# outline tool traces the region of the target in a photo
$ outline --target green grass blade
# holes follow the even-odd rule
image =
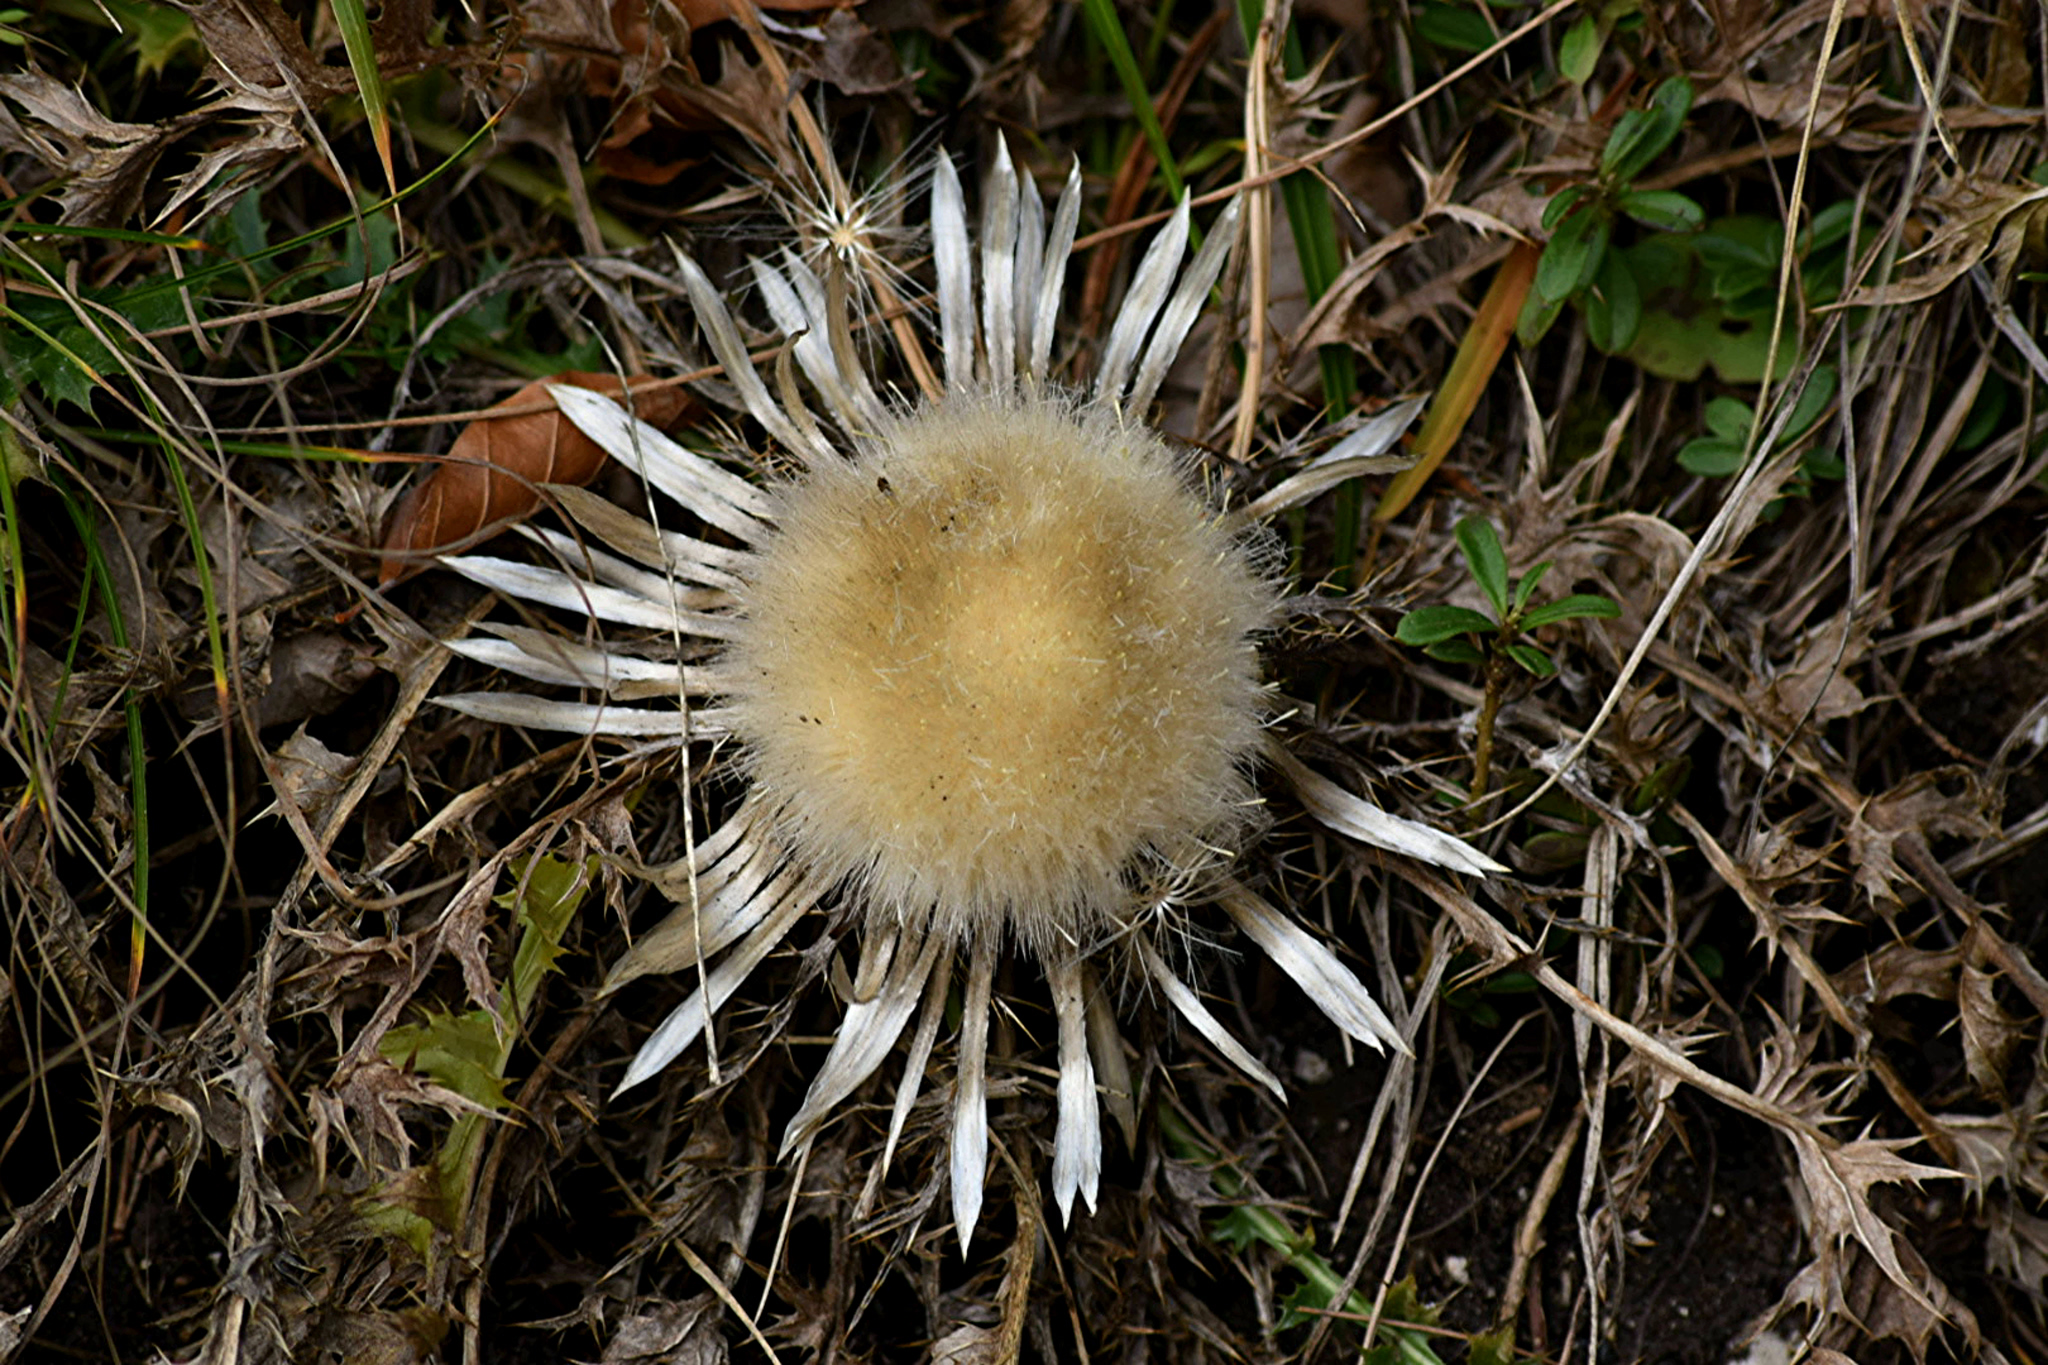
[[[268,459],[311,460],[360,464],[390,463],[395,461],[371,452],[351,448],[316,445],[300,446],[271,442],[222,440],[212,444],[223,454],[236,454]],[[171,444],[162,434],[138,429],[80,427],[81,434],[96,440],[129,443],[166,450]]]
[[[1152,99],[1115,9],[1114,0],[1083,0],[1083,10],[1089,29],[1109,58],[1141,129],[1152,150],[1169,194],[1177,202],[1183,197],[1185,186],[1176,161],[1169,147]]]
[[[216,251],[215,245],[194,237],[137,230],[86,226],[73,224],[44,224],[22,219],[10,218],[0,222],[0,235],[65,237],[159,247],[167,250]],[[0,201],[0,214],[6,214],[44,192],[40,188],[10,200]]]
[[[377,152],[389,186],[395,194],[398,186],[391,146],[391,130],[386,90],[379,67],[364,0],[331,0],[331,6],[358,89]]]
[[[133,845],[128,996],[131,1001],[138,999],[148,933],[150,898],[151,834],[146,754],[139,701],[133,688],[125,691],[122,703],[130,767],[131,834]],[[80,596],[95,592],[107,617],[109,638],[117,650],[128,651],[130,639],[113,578],[101,552],[91,519],[64,485],[58,487],[84,549],[86,578]],[[71,673],[67,656],[66,678]]]

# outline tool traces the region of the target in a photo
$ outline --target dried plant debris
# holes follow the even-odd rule
[[[0,908],[0,1360],[1223,1361],[2023,1361],[2048,1355],[2048,682],[2041,15],[2021,6],[1230,6],[692,5],[104,4],[1,8],[0,315]]]

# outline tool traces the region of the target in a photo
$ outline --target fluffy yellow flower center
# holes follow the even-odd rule
[[[792,852],[825,874],[853,877],[876,914],[925,916],[960,937],[1007,928],[1036,949],[1094,938],[1116,914],[1134,877],[1197,860],[1241,825],[1262,710],[1254,636],[1271,615],[1272,591],[1157,438],[1108,412],[1051,399],[955,398],[897,420],[858,460],[822,469],[777,493],[777,526],[742,597],[744,625],[726,660],[736,734]]]

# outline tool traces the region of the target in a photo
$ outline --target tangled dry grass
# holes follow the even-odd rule
[[[2048,30],[2035,10],[1813,3],[1304,6],[1290,13],[896,2],[759,17],[713,1],[452,11],[117,1],[0,12],[22,61],[0,75],[0,454],[5,454],[3,895],[11,950],[0,998],[0,1358],[146,1360],[1044,1360],[1709,1361],[1773,1348],[1816,1360],[2035,1359],[2048,1352],[2048,974],[2048,592],[2041,334]],[[774,1148],[853,985],[845,915],[798,935],[732,1002],[717,1041],[626,1102],[607,1101],[626,1060],[688,982],[598,986],[664,897],[640,872],[669,865],[737,799],[705,760],[527,735],[427,704],[486,675],[438,646],[501,605],[431,569],[378,590],[379,546],[407,467],[532,378],[579,368],[694,386],[676,422],[737,421],[691,330],[662,236],[680,237],[739,296],[746,256],[791,240],[777,200],[805,187],[807,138],[890,186],[936,141],[973,173],[1003,136],[1043,184],[1083,165],[1082,348],[1183,180],[1202,203],[1245,193],[1248,238],[1164,403],[1162,427],[1204,449],[1233,497],[1258,499],[1395,396],[1433,391],[1411,475],[1339,486],[1291,524],[1297,589],[1268,657],[1294,752],[1487,849],[1517,875],[1466,883],[1331,842],[1279,787],[1248,873],[1339,945],[1416,1045],[1413,1058],[1354,1057],[1283,975],[1221,948],[1201,968],[1211,1006],[1291,1090],[1284,1109],[1143,1001],[1130,1014],[1134,1085],[1093,1214],[1062,1230],[1044,1208],[1056,1027],[1026,962],[1001,968],[989,1198],[971,1258],[947,1236],[937,1101],[916,1110],[891,1175],[877,1176],[887,1098],[856,1105],[791,1169]],[[1500,614],[1454,528],[1473,517],[1497,527],[1507,570],[1616,605],[1618,615],[1402,644],[1401,620],[1424,605]],[[916,329],[917,270],[873,299],[871,326]],[[915,186],[871,200],[878,230],[911,229],[922,202]],[[583,498],[642,506],[615,471]]]

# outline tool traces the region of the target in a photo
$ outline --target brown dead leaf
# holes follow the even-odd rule
[[[94,226],[120,225],[135,213],[162,153],[186,130],[180,123],[144,124],[116,122],[97,110],[80,90],[34,69],[0,75],[0,98],[17,104],[26,115],[25,121],[0,116],[0,150],[24,153],[65,184],[55,197],[61,208],[61,223]]]
[[[1958,1171],[1910,1162],[1896,1154],[1921,1139],[1878,1139],[1865,1136],[1844,1143],[1822,1130],[1836,1120],[1827,1113],[1829,1067],[1813,1061],[1815,1035],[1796,1035],[1778,1020],[1772,1037],[1759,1048],[1757,1094],[1807,1119],[1805,1126],[1779,1128],[1793,1146],[1807,1203],[1807,1232],[1816,1258],[1787,1290],[1778,1310],[1804,1302],[1826,1316],[1840,1309],[1844,1282],[1859,1247],[1912,1307],[1939,1319],[1949,1300],[1939,1281],[1871,1204],[1875,1185],[1961,1177]]]
[[[735,17],[740,11],[740,6],[733,0],[681,0],[678,7],[692,30]],[[781,12],[805,12],[842,8],[847,0],[759,0],[759,9]]]
[[[725,1359],[724,1342],[716,1328],[719,1316],[715,1297],[706,1293],[684,1303],[652,1302],[623,1319],[601,1355],[602,1365],[625,1365],[638,1361],[658,1361],[681,1365],[708,1365]]]
[[[1928,239],[1904,261],[1898,277],[1851,291],[1831,307],[1895,307],[1928,299],[1947,289],[1989,257],[2001,288],[2010,277],[2025,247],[2039,243],[2048,226],[2048,187],[1992,179],[1966,173],[1926,202],[1926,208],[1941,217]]]
[[[607,455],[550,405],[545,411],[516,412],[548,402],[547,385],[563,382],[616,397],[624,391],[621,379],[609,374],[568,372],[524,386],[492,410],[514,410],[503,416],[486,416],[471,422],[457,438],[443,461],[396,505],[386,532],[378,584],[384,587],[417,571],[430,556],[476,544],[530,514],[539,504],[542,483],[585,485],[604,467]],[[656,426],[670,426],[692,402],[675,388],[659,388],[637,392],[633,403],[638,416]]]
[[[2031,1290],[2037,1290],[2048,1278],[2048,1219],[2035,1217],[2004,1203],[2004,1216],[1993,1223],[1987,1243],[1987,1261],[1994,1270],[2009,1275]]]
[[[184,218],[185,227],[207,216],[245,189],[249,180],[307,145],[298,124],[303,101],[288,90],[244,84],[200,107],[153,124],[121,123],[103,116],[79,90],[32,70],[0,76],[0,101],[13,100],[26,116],[19,120],[0,102],[0,148],[28,155],[65,186],[57,195],[62,223],[104,226],[123,224],[140,210],[145,192],[155,186],[158,164],[168,149],[194,131],[221,124],[233,129],[175,180],[176,188],[151,221],[161,223],[197,198],[199,207]]]
[[[317,820],[356,769],[358,758],[333,751],[317,738],[309,735],[303,723],[272,756],[273,781],[283,794],[288,794],[310,820]],[[279,802],[273,802],[254,818],[261,818],[278,810]]]
[[[911,88],[911,81],[894,46],[872,31],[848,9],[834,9],[821,26],[825,39],[814,51],[809,74],[848,95],[878,95]]]
[[[1909,1276],[1901,1257],[1902,1242],[1870,1204],[1871,1190],[1880,1183],[1917,1183],[1930,1178],[1958,1178],[1958,1173],[1944,1168],[1913,1163],[1897,1155],[1897,1150],[1920,1140],[1860,1138],[1846,1143],[1827,1142],[1803,1135],[1792,1136],[1802,1181],[1811,1204],[1813,1221],[1812,1238],[1818,1249],[1837,1248],[1854,1239],[1907,1296],[1929,1312],[1939,1312],[1921,1277]]]
[[[1792,664],[1772,675],[1760,698],[1767,716],[1787,733],[1801,726],[1825,724],[1858,713],[1871,703],[1848,676],[1869,652],[1870,628],[1860,617],[1852,627],[1845,613],[1806,635]]]
[[[335,630],[315,629],[288,636],[276,645],[265,664],[252,720],[258,729],[297,723],[332,712],[356,694],[379,670],[374,647],[351,639]]]
[[[1901,863],[1918,863],[1939,869],[1928,852],[1929,840],[1940,835],[1983,839],[1996,830],[1989,808],[1994,797],[1971,770],[1955,767],[1920,772],[1852,814],[1847,833],[1855,882],[1877,908],[1888,913],[1903,903],[1898,884],[1917,885]],[[1942,783],[1960,783],[1961,790],[1953,796],[1941,790]]]
[[[1958,949],[1925,950],[1906,943],[1889,943],[1867,955],[1836,976],[1836,983],[1846,995],[1862,995],[1868,1005],[1880,1005],[1903,995],[1918,995],[1946,1002],[1956,998],[1956,973],[1960,958]]]
[[[2023,1035],[2019,1022],[2000,1008],[1994,991],[1998,976],[1974,965],[1964,964],[1958,981],[1957,998],[1966,1067],[1972,1080],[1987,1097],[2005,1098],[2007,1064]]]
[[[992,1329],[964,1323],[933,1342],[931,1359],[934,1365],[993,1365],[1000,1360],[1000,1333]]]
[[[208,106],[202,113],[247,115],[237,122],[238,131],[200,155],[190,170],[178,177],[176,191],[151,221],[160,225],[196,198],[197,206],[184,220],[188,225],[203,220],[247,189],[250,182],[308,145],[297,123],[298,103],[286,92],[250,88]]]

